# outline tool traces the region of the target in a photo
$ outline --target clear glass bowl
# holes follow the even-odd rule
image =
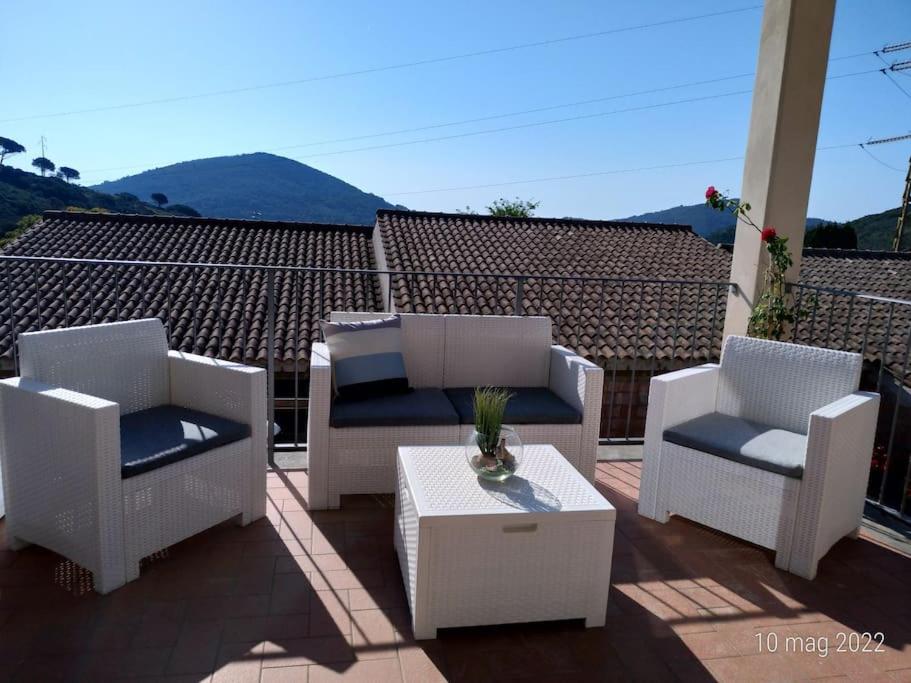
[[[500,431],[500,437],[494,454],[484,455],[478,445],[478,433],[473,429],[465,442],[465,454],[471,468],[481,478],[492,481],[503,481],[514,475],[521,465],[523,450],[523,445],[514,428],[503,424]]]

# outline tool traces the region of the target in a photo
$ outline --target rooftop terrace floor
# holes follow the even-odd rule
[[[139,580],[102,597],[91,591],[91,574],[50,552],[32,546],[16,554],[0,544],[0,680],[111,680],[140,676],[160,681],[422,681],[780,680],[845,677],[865,681],[911,679],[911,557],[864,531],[859,540],[842,540],[823,561],[814,583],[775,570],[771,553],[675,517],[665,526],[636,515],[639,463],[599,463],[598,487],[619,511],[606,627],[586,630],[579,621],[441,631],[438,640],[415,642],[411,637],[402,583],[392,547],[393,497],[344,497],[341,511],[306,512],[306,472],[270,471],[268,518],[245,528],[225,524],[184,542],[147,561]],[[848,633],[884,633],[882,652],[838,652],[857,644]],[[805,650],[828,642],[828,656]]]

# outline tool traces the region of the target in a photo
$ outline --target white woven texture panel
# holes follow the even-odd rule
[[[744,465],[677,445],[664,442],[662,446],[658,510],[674,513],[789,556],[800,487],[799,480]]]
[[[609,568],[598,563],[605,524],[614,524],[608,520],[540,525],[534,533],[504,533],[500,525],[491,524],[435,530],[429,565],[432,569],[429,586],[429,620],[437,627],[452,627],[496,623],[510,623],[583,617],[589,612],[593,585],[599,581],[609,582]]]
[[[95,573],[98,586],[98,574],[112,573],[123,581],[123,541],[118,408],[113,402],[64,389],[54,388],[32,379],[12,378],[0,382],[0,414],[2,418],[0,445],[7,509],[6,530],[9,540],[19,539],[56,551]]]
[[[128,571],[135,571],[140,559],[198,533],[243,511],[251,453],[251,439],[247,438],[183,461],[124,480],[123,506],[124,514],[125,554]]]
[[[446,426],[420,427],[329,428],[328,495],[333,496],[352,494],[389,493],[394,492],[396,473],[396,454],[399,444],[456,444],[459,440],[458,425]]]
[[[453,316],[445,316],[445,334],[443,382],[446,387],[503,386],[547,386],[549,379],[550,349],[552,342],[552,324],[550,319],[545,317],[495,316]]]
[[[169,396],[169,380],[167,362],[167,341],[163,325],[158,318],[96,325],[22,334],[18,339],[21,369],[21,375],[119,403],[121,415],[167,403]]]
[[[328,348],[324,343],[317,343],[312,346],[310,365],[309,399],[307,417],[308,457],[308,504],[311,509],[326,509],[329,505],[328,495],[329,459],[329,418],[332,395],[331,369]]]
[[[869,456],[873,447],[880,396],[866,392],[857,392],[814,412],[811,418],[806,467],[801,484],[801,493],[796,518],[793,549],[790,562],[790,571],[806,578],[812,578],[816,575],[817,564],[834,543],[860,526],[869,471]]]
[[[578,510],[602,510],[610,507],[604,499],[572,465],[551,446],[538,444],[525,445],[520,471],[511,478],[500,484],[481,482],[468,466],[463,447],[437,446],[400,449],[400,457],[407,460],[407,467],[415,476],[412,486],[420,489],[414,493],[421,502],[420,514],[453,512],[486,514],[496,512]]]
[[[419,520],[411,496],[407,491],[407,486],[404,479],[404,474],[399,466],[397,472],[397,484],[395,500],[396,514],[396,521],[394,543],[397,552],[409,606],[413,612],[415,608],[417,569],[417,551],[419,539]]]
[[[862,358],[860,354],[730,335],[725,341],[722,354],[716,408],[720,412],[753,420],[776,427],[803,434],[807,434],[810,413],[857,390],[859,384]]]

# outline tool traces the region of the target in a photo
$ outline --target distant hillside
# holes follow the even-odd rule
[[[733,241],[734,228],[736,221],[732,214],[720,212],[712,209],[704,204],[683,205],[663,210],[651,212],[625,218],[620,220],[647,222],[653,222],[690,225],[697,234],[715,243],[721,243]],[[807,228],[813,227],[825,221],[818,218],[807,218]]]
[[[859,249],[878,250],[891,250],[898,217],[900,212],[900,207],[879,213],[869,215],[850,221],[858,237],[858,245]],[[907,227],[903,241],[902,250],[907,252],[911,247],[911,225],[906,218]]]
[[[206,216],[274,220],[293,220],[373,225],[377,208],[395,208],[379,196],[367,193],[330,175],[293,160],[266,153],[202,159],[184,162],[97,185],[94,189],[109,193],[126,192],[145,198],[154,192],[162,192],[172,201],[190,205]]]
[[[46,177],[7,166],[0,166],[0,235],[12,230],[24,215],[39,214],[46,210],[61,210],[71,206],[86,209],[100,208],[113,212],[151,215],[156,214],[191,214],[189,207],[173,207],[159,209],[131,196],[112,196],[53,177]]]

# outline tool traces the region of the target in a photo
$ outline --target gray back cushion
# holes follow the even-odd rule
[[[397,315],[386,318],[354,322],[321,322],[322,330],[330,352],[335,388],[340,396],[353,396],[380,395],[384,393],[399,393],[408,389],[408,382],[402,352],[401,321]]]
[[[862,360],[859,354],[739,336],[729,336],[725,341],[722,354],[716,409],[720,413],[740,417],[801,434],[807,434],[810,413],[857,390],[859,386]]]
[[[441,388],[443,384],[443,350],[444,316],[432,314],[404,314],[398,314],[401,321],[402,349],[407,377],[410,385],[417,388],[428,387]],[[334,322],[352,322],[388,318],[391,314],[387,312],[332,312],[329,319]]]

